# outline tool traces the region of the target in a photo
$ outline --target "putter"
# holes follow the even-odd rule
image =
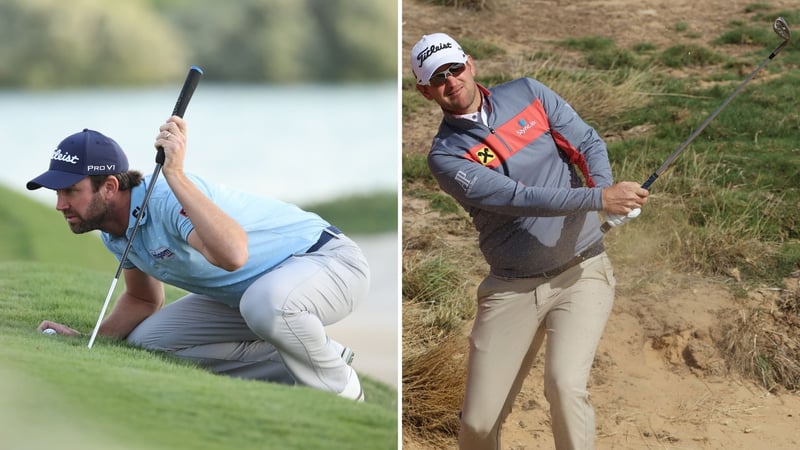
[[[142,217],[152,192],[162,168],[165,158],[164,149],[159,147],[157,150],[156,161],[156,166],[147,189],[143,200],[135,219],[131,234],[120,260],[114,279],[113,279],[88,344],[88,348],[92,348],[101,324],[106,312],[111,297],[114,291],[133,241],[135,237]],[[172,114],[182,118],[203,72],[200,68],[192,65],[179,95]]]
[[[789,43],[791,35],[787,21],[783,17],[778,17],[773,24],[773,31],[783,40],[762,63],[740,84],[732,94],[728,96],[718,108],[688,137],[642,185],[642,188],[648,189],[656,180],[704,129],[728,104],[733,98],[739,94],[742,90],[769,61],[771,60]],[[606,222],[601,227],[602,232],[605,233],[612,227]]]

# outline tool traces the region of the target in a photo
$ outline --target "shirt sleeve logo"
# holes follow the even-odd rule
[[[465,192],[469,190],[473,180],[469,178],[465,172],[460,171],[455,175],[455,180],[462,188]]]

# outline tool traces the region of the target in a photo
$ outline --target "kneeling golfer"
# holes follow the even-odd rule
[[[186,121],[174,115],[161,126],[154,145],[164,149],[163,178],[157,180],[144,212],[139,210],[151,178],[129,169],[126,155],[113,139],[88,129],[65,138],[53,152],[48,171],[26,183],[29,191],[43,187],[57,191],[57,207],[75,234],[99,229],[105,246],[120,260],[138,214],[143,216],[123,267],[125,289],[99,328],[99,334],[126,340],[131,344],[192,360],[218,374],[308,386],[362,402],[364,397],[357,373],[348,365],[353,351],[327,337],[324,327],[343,319],[367,297],[370,269],[359,247],[330,223],[291,204],[226,189],[183,171],[187,145]],[[188,294],[164,308],[164,283],[186,290]],[[52,328],[59,334],[78,335],[77,330],[45,319],[38,329]]]

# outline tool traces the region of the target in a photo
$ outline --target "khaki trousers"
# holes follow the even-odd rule
[[[545,395],[548,400],[556,449],[594,449],[595,417],[587,389],[588,378],[597,347],[613,305],[615,281],[611,265],[605,252],[571,268],[551,279],[539,278],[510,279],[489,275],[478,288],[478,309],[471,335],[465,397],[461,414],[461,426],[458,439],[461,450],[500,449],[500,428],[508,415],[546,335],[547,339],[544,372]]]

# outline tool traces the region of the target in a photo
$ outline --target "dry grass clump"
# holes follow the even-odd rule
[[[800,335],[797,330],[800,329],[800,289],[784,289],[778,299],[766,298],[761,302],[738,311],[737,316],[728,320],[721,320],[721,336],[718,344],[731,370],[756,379],[771,393],[784,389],[790,391],[800,391]]]
[[[441,448],[452,447],[453,437],[457,434],[459,426],[458,413],[461,407],[466,375],[466,338],[455,332],[422,352],[411,356],[403,355],[403,426],[404,434],[412,434],[428,444]],[[404,323],[406,319],[404,310]]]

